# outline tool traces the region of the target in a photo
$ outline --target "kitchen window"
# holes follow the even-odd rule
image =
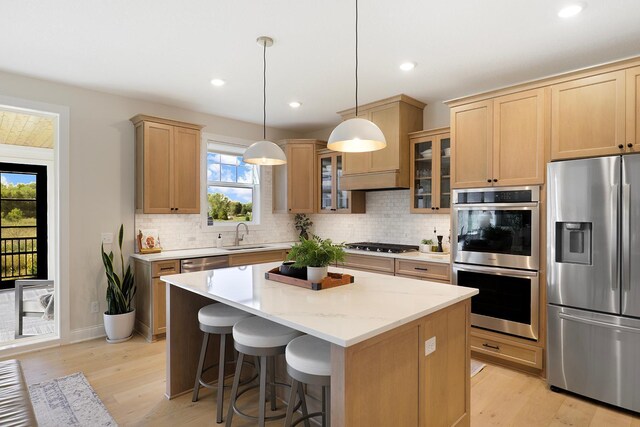
[[[243,162],[242,154],[243,150],[234,146],[227,147],[220,144],[213,144],[209,143],[206,157],[207,189],[206,199],[207,215],[207,224],[210,226],[243,222],[250,224],[259,224],[259,206],[260,200],[259,181],[260,167]]]

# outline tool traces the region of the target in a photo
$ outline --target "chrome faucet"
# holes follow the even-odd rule
[[[239,229],[241,225],[244,225],[246,230],[246,234],[248,235],[249,234],[249,230],[247,224],[243,222],[239,222],[236,227],[235,240],[235,246],[238,246],[243,239],[244,239],[244,235],[240,236],[239,235]]]

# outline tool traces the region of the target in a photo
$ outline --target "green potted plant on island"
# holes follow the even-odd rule
[[[420,252],[431,252],[432,250],[432,246],[434,245],[434,241],[431,239],[423,239],[421,242],[420,248]]]
[[[287,259],[295,261],[293,266],[297,268],[307,267],[307,279],[313,283],[320,283],[328,274],[328,265],[337,262],[344,261],[345,253],[342,244],[333,244],[330,239],[322,239],[315,235],[310,239],[300,238],[300,243],[296,244],[292,247]]]
[[[111,250],[108,255],[104,250],[104,244],[101,245],[102,260],[105,268],[107,280],[106,301],[107,299],[107,310],[104,314],[104,324],[107,336],[107,341],[113,343],[125,341],[129,339],[132,335],[135,317],[135,310],[132,305],[136,290],[133,273],[129,264],[126,268],[126,272],[122,251],[123,235],[124,230],[121,224],[118,238],[122,275],[119,277],[114,268],[114,256]]]

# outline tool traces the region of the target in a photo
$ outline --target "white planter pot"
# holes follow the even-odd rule
[[[428,253],[431,252],[431,245],[421,244],[420,245],[420,252]]]
[[[128,340],[132,335],[135,318],[135,309],[128,313],[116,315],[112,315],[104,314],[104,323],[108,343],[115,343]]]
[[[320,283],[328,274],[328,266],[322,267],[307,267],[307,279],[313,283]]]

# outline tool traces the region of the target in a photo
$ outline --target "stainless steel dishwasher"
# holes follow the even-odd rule
[[[186,259],[181,260],[181,273],[185,273],[189,272],[218,269],[230,266],[229,265],[229,256],[214,256],[212,257],[206,257]]]

